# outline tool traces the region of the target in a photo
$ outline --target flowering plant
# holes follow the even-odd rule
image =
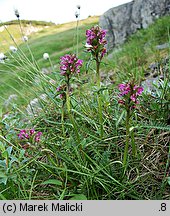
[[[93,57],[95,58],[95,60],[100,62],[105,54],[106,54],[106,50],[105,46],[107,43],[107,41],[105,39],[106,33],[107,31],[102,29],[98,26],[95,26],[90,29],[86,30],[86,39],[87,37],[86,45],[87,51],[92,53]]]
[[[39,131],[37,132],[33,129],[28,130],[24,129],[22,129],[18,135],[18,138],[23,141],[31,143],[35,143],[33,142],[37,143],[40,142],[42,134],[43,133]]]
[[[142,94],[143,90],[143,87],[137,87],[139,86],[132,84],[134,83],[130,83],[126,84],[120,84],[118,85],[120,93],[119,96],[123,98],[118,101],[119,104],[126,105],[124,106],[131,109],[136,108],[136,104],[139,104],[139,100],[137,100],[138,96]]]
[[[65,137],[64,121],[65,109],[64,111],[65,104],[66,102],[67,110],[69,117],[73,124],[76,132],[77,139],[79,140],[79,136],[77,128],[71,113],[71,112],[70,93],[72,92],[72,88],[70,86],[70,80],[73,75],[76,75],[80,73],[80,68],[82,67],[83,61],[84,60],[78,59],[78,57],[74,54],[66,54],[60,58],[60,74],[65,77],[64,82],[64,84],[56,89],[59,93],[59,97],[63,100],[62,111],[61,120],[62,124],[63,136]]]
[[[60,74],[65,77],[65,84],[57,88],[57,91],[60,92],[60,98],[64,99],[67,91],[68,95],[69,95],[72,90],[70,87],[70,79],[73,74],[75,75],[80,73],[80,68],[82,67],[83,61],[83,60],[77,58],[75,54],[66,54],[60,58]]]
[[[66,101],[66,93],[67,87],[65,83],[64,85],[62,85],[56,88],[56,90],[59,94],[59,98],[62,99],[64,100],[62,101]],[[71,94],[72,90],[70,87],[70,92]]]
[[[80,72],[80,68],[82,67],[83,60],[77,58],[75,54],[67,54],[63,56],[60,59],[61,63],[60,61],[60,68],[61,72],[60,74],[64,76],[70,77],[73,74],[78,74]]]
[[[86,48],[88,52],[90,52],[94,59],[96,63],[96,75],[97,87],[100,88],[101,79],[100,74],[100,64],[103,57],[106,53],[106,49],[105,46],[107,43],[107,41],[105,39],[106,34],[106,30],[101,29],[99,26],[95,26],[90,29],[86,30],[86,39],[87,37],[86,44]],[[100,135],[102,139],[104,131],[103,127],[103,123],[102,108],[102,100],[100,94],[97,95],[98,105],[98,114],[100,125]]]
[[[121,97],[120,101],[119,99],[118,102],[119,104],[123,105],[126,111],[126,124],[125,122],[126,130],[126,141],[124,153],[123,164],[126,171],[127,166],[128,150],[130,139],[131,137],[132,150],[133,156],[136,156],[137,152],[136,147],[134,140],[134,133],[132,130],[130,133],[130,128],[131,118],[133,113],[135,109],[137,104],[139,104],[138,96],[140,96],[141,95],[143,91],[143,87],[140,87],[134,84],[134,82],[135,81],[124,84],[119,84],[118,87],[120,92],[119,97]]]

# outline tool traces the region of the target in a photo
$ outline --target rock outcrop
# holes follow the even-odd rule
[[[107,50],[111,50],[116,46],[125,42],[128,37],[139,29],[146,28],[158,18],[168,14],[170,14],[170,0],[135,0],[130,2],[111,9],[110,9],[101,16],[100,19],[99,23],[102,28],[108,30],[107,34],[107,38],[106,38],[108,42],[107,46]]]

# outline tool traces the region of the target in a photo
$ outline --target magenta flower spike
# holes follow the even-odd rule
[[[119,84],[118,87],[120,92],[119,96],[123,98],[117,102],[120,104],[125,105],[128,103],[132,103],[131,104],[130,106],[134,108],[134,106],[136,109],[136,106],[133,105],[135,104],[139,104],[139,101],[137,100],[138,96],[142,94],[143,90],[143,87],[139,87],[130,83],[126,83],[128,84]]]
[[[42,132],[37,132],[37,134],[35,136],[35,142],[40,142],[41,136],[42,136]]]
[[[80,71],[81,66],[82,68],[83,60],[77,58],[75,54],[67,54],[63,56],[60,59],[60,74],[64,76],[70,76],[72,74],[78,74]]]
[[[33,135],[35,132],[35,130],[33,129],[30,130],[30,135]]]
[[[36,133],[34,129],[26,130],[27,129],[23,129],[19,131],[21,132],[17,135],[20,140],[24,140],[27,141],[32,142],[32,141],[34,137],[35,142],[39,142],[42,135],[42,131],[41,133],[40,131]]]
[[[99,26],[95,26],[90,29],[86,30],[86,47],[88,52],[91,52],[94,57],[98,59],[95,60],[100,61],[102,61],[101,60],[107,52],[105,46],[107,43],[107,41],[105,39],[107,31],[100,28]]]

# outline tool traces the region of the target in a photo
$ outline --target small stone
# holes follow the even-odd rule
[[[158,45],[157,44],[156,49],[159,50],[165,49],[170,47],[169,44],[170,43],[163,43],[165,44]]]
[[[42,70],[41,70],[43,74],[50,74],[51,72],[46,68],[42,68]]]
[[[15,102],[18,98],[19,97],[15,94],[11,94],[8,98],[4,103],[4,106],[7,108],[10,104],[14,103],[14,100]]]

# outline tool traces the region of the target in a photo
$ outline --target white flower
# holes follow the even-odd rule
[[[48,53],[44,53],[43,56],[43,57],[45,60],[49,59],[49,54]]]
[[[23,36],[22,39],[25,43],[26,42],[28,41],[28,37],[27,36]]]
[[[87,42],[85,45],[85,48],[92,48],[93,46],[88,44]]]
[[[3,54],[5,53],[0,53],[0,63],[5,63],[5,61],[4,60],[8,58]]]
[[[13,46],[10,46],[9,48],[14,54],[17,50],[17,48]]]
[[[5,60],[6,58],[7,57],[3,54],[5,53],[0,53],[0,60]]]

